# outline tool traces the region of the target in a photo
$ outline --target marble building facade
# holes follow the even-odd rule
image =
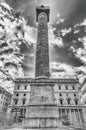
[[[10,93],[4,88],[0,86],[0,112],[6,112],[8,108],[8,105],[10,105],[12,96],[12,94]]]
[[[47,79],[45,83],[50,85],[50,84],[54,86],[53,88],[54,94],[54,103],[57,104],[57,108],[59,113],[59,117],[62,121],[64,125],[67,124],[78,124],[79,122],[84,123],[86,120],[86,115],[84,111],[85,107],[82,103],[80,99],[79,92],[79,86],[80,88],[79,80],[77,79]],[[24,118],[26,114],[26,110],[28,106],[30,99],[31,89],[30,89],[32,84],[35,82],[39,83],[39,79],[16,79],[15,82],[14,94],[13,98],[12,107],[12,112],[16,112],[17,111],[18,116],[18,120],[19,118],[23,119]],[[45,100],[45,97],[41,96],[44,94],[41,94],[37,96],[39,96],[41,100],[40,99],[40,103],[45,102],[47,102],[47,97]],[[36,103],[36,100],[33,101]]]

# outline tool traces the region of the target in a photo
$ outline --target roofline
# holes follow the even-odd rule
[[[0,86],[0,90],[4,91],[11,96],[13,95],[4,88],[5,87]]]
[[[17,83],[21,82],[20,83],[22,82],[23,83],[27,82],[25,83],[37,83],[42,82],[40,83],[44,82],[42,83],[49,83],[47,82],[52,83],[63,83],[61,82],[65,83],[69,83],[67,82],[72,83],[79,83],[79,80],[78,79],[68,78],[67,79],[63,78],[58,79],[50,78],[43,77],[40,77],[36,78],[16,78],[14,82]]]

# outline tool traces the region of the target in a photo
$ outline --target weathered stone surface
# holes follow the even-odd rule
[[[52,86],[44,84],[44,85],[39,83],[37,84],[35,85],[34,83],[33,87],[32,85],[30,91],[31,89],[31,91],[29,103],[31,104],[35,104],[33,103],[38,104],[42,104],[46,103],[49,104],[53,104],[54,102],[54,86]]]
[[[47,14],[43,12],[41,12],[38,17],[38,31],[37,38],[36,53],[36,58],[35,73],[35,77],[46,76],[44,77],[49,77],[50,73],[49,75],[49,54],[48,39],[48,27],[47,23],[48,21]]]
[[[45,105],[36,105],[30,106],[29,104],[26,116],[26,118],[56,118],[57,120],[58,116],[59,118],[57,105],[53,104],[52,106],[49,104]]]
[[[37,82],[35,86],[35,84],[31,86],[30,92],[31,90],[30,97],[30,98],[27,111],[26,116],[26,117],[23,124],[24,124],[23,127],[26,128],[32,128],[30,127],[34,128],[34,127],[38,128],[42,127],[43,128],[47,127],[45,128],[56,128],[58,125],[59,116],[58,111],[57,105],[55,104],[54,95],[54,87],[52,83],[52,85],[48,85],[44,83],[42,84],[38,83]],[[44,127],[42,123],[44,122]],[[46,127],[45,125],[46,123]]]
[[[58,128],[59,124],[59,122],[62,126],[61,121],[57,120],[59,119],[48,118],[44,118],[36,119],[38,118],[34,119],[30,119],[29,120],[27,119],[23,121],[25,122],[23,122],[25,126],[24,128],[40,128],[38,129],[43,128],[47,128],[45,129],[50,128]]]
[[[26,117],[23,122],[23,127],[26,128],[57,128],[58,126],[58,118],[59,118],[57,106],[55,103],[54,96],[54,86],[51,82],[50,86],[48,82],[48,84],[46,84],[46,80],[45,78],[43,83],[42,83],[40,78],[38,79],[40,82],[32,84],[30,89],[31,93],[30,94],[30,98],[28,108],[26,113]],[[37,15],[38,17],[38,35],[37,39],[36,54],[36,62],[35,73],[35,77],[48,77],[50,76],[49,71],[49,55],[48,38],[48,24],[47,26],[48,19],[48,15],[50,14],[46,14],[46,10],[49,10],[49,8],[44,8],[42,7],[41,6],[39,15]]]

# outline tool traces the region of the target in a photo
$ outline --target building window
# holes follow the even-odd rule
[[[74,94],[74,97],[76,97],[76,94]]]
[[[60,99],[60,104],[63,105],[63,101],[64,100]]]
[[[6,99],[4,96],[4,101]]]
[[[68,90],[68,86],[66,84],[66,90]]]
[[[78,105],[78,100],[75,100],[75,105]]]
[[[6,101],[9,102],[9,98],[7,98]]]
[[[17,96],[19,96],[18,92],[16,95]]]
[[[75,86],[72,86],[73,90],[75,90]]]
[[[24,116],[26,113],[26,109],[24,109]]]
[[[25,89],[26,91],[27,87],[25,84]]]
[[[5,91],[2,92],[5,93]]]
[[[83,113],[81,109],[79,109],[80,117],[82,121],[83,123],[84,121]]]
[[[26,96],[26,93],[24,93],[24,96]]]
[[[0,90],[0,93],[2,93],[2,90]]]
[[[61,90],[61,86],[59,84],[59,90]]]
[[[62,94],[59,94],[59,96],[62,96]]]
[[[20,89],[20,85],[18,85],[17,87],[18,91]]]
[[[5,106],[8,106],[8,103],[5,103]]]
[[[22,104],[25,105],[26,100],[24,99],[23,98]]]
[[[67,99],[67,102],[69,106],[70,104],[70,99]]]
[[[3,99],[3,94],[1,98]]]
[[[18,100],[16,98],[15,103],[16,106],[18,104]]]
[[[20,115],[23,116],[23,109],[20,109]]]

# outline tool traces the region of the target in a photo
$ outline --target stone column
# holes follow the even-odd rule
[[[74,108],[74,121],[76,124],[77,119],[76,121],[76,113]]]
[[[47,8],[43,6],[39,7],[38,6],[36,12],[37,14],[38,30],[37,37],[36,53],[36,57],[35,72],[35,77],[39,77],[41,76],[48,77],[50,76],[49,69],[49,54],[48,39],[48,29],[49,13],[49,8]]]
[[[78,109],[79,121],[79,127],[82,128],[82,123],[79,111],[79,109]]]
[[[86,122],[86,108],[85,106],[82,110],[83,117],[84,119],[85,124]]]
[[[58,121],[59,125],[58,123],[59,129],[60,130],[62,130],[63,125],[62,118],[63,114],[62,116],[62,108],[60,108],[60,110],[61,114],[60,112],[61,118],[59,122]]]
[[[61,110],[61,120],[63,115],[62,114],[62,107]]]
[[[69,109],[69,111],[70,119],[71,125],[73,121],[72,120],[72,116],[71,109]]]
[[[82,123],[80,113],[78,108],[78,113],[80,125]]]
[[[74,111],[72,107],[71,111],[72,123],[73,125],[74,121]]]

